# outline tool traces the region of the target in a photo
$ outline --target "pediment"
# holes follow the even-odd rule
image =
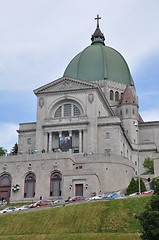
[[[35,94],[41,94],[50,93],[74,91],[84,90],[89,89],[93,89],[97,87],[97,84],[93,83],[91,83],[81,80],[69,78],[64,77],[51,82],[35,90],[34,91]]]

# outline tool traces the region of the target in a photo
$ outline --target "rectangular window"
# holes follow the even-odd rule
[[[28,138],[27,140],[27,144],[29,144],[30,146],[31,142],[31,138]]]
[[[110,139],[110,133],[108,132],[106,132],[106,136],[105,137],[106,139]]]
[[[149,144],[150,142],[147,138],[145,141],[144,139],[144,144]]]
[[[105,156],[110,156],[110,149],[105,149]]]
[[[126,116],[128,113],[128,109],[126,109]]]

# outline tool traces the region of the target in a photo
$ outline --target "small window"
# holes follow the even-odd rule
[[[110,139],[110,133],[108,132],[106,132],[106,136],[105,137],[106,139]]]
[[[119,92],[116,91],[115,94],[115,101],[119,101]]]
[[[135,165],[137,165],[137,161],[135,161]]]
[[[150,142],[147,138],[145,141],[144,139],[144,144],[149,144]]]
[[[135,114],[135,109],[133,109],[132,113]]]
[[[110,100],[114,100],[114,94],[113,90],[110,90]]]
[[[120,115],[122,115],[122,110],[120,110]]]
[[[28,138],[27,140],[27,144],[29,144],[30,146],[31,142],[31,138]]]
[[[128,109],[126,107],[126,116],[128,113]]]
[[[105,156],[110,156],[110,149],[105,149]]]

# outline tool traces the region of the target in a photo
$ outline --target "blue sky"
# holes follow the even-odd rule
[[[136,88],[139,99],[139,105],[140,113],[145,121],[159,120],[159,33],[158,28],[159,16],[158,12],[159,6],[159,0],[110,0],[112,1],[104,0],[83,0],[77,1],[71,0],[63,1],[41,0],[30,0],[26,1],[16,0],[0,0],[0,30],[1,34],[0,41],[0,139],[0,145],[9,151],[17,141],[17,135],[16,131],[19,123],[36,121],[36,99],[33,90],[62,76],[67,65],[73,57],[91,43],[90,39],[96,27],[96,23],[94,19],[98,13],[101,16],[100,27],[106,38],[106,45],[113,47],[123,55],[128,64],[135,83]]]

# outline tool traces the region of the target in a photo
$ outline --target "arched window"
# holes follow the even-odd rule
[[[79,107],[77,105],[69,103],[65,103],[67,104],[64,104],[59,107],[58,108],[55,112],[54,117],[57,118],[66,117],[75,116],[79,116],[81,115],[81,111]]]
[[[27,174],[25,178],[24,193],[24,197],[27,198],[31,198],[35,196],[35,190],[36,182],[36,178],[34,173],[31,173]]]
[[[115,101],[119,101],[119,92],[117,90],[115,93]]]
[[[5,174],[6,175],[3,175],[0,179],[0,186],[10,186],[11,185],[11,181],[9,176]]]
[[[61,196],[61,187],[62,177],[60,173],[58,172],[54,172],[51,174],[50,181],[50,196]]]
[[[114,100],[114,94],[113,90],[110,90],[110,100]]]
[[[9,201],[11,189],[11,179],[10,175],[6,174],[3,174],[0,178],[0,199],[2,200],[6,200],[8,203]]]

